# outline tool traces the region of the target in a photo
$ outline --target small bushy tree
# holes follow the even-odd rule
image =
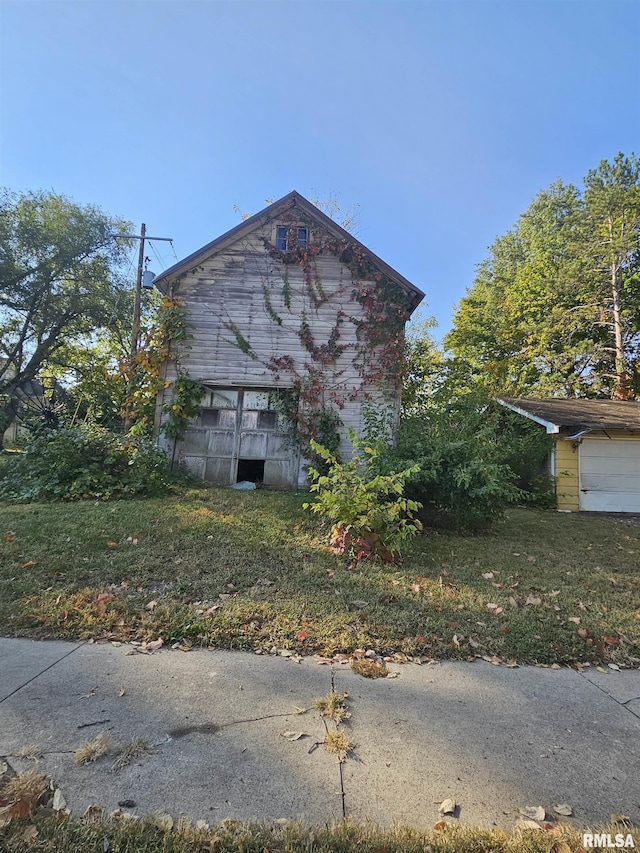
[[[427,525],[448,529],[474,531],[482,530],[501,517],[509,504],[518,501],[547,506],[553,501],[551,479],[542,472],[549,449],[549,439],[543,431],[515,416],[491,400],[472,394],[468,394],[445,405],[433,406],[420,414],[406,419],[402,424],[396,445],[388,448],[377,462],[381,473],[418,466],[419,470],[407,477],[405,491],[409,497],[424,504],[420,516]]]
[[[94,424],[41,432],[30,437],[22,453],[9,454],[3,461],[0,470],[0,500],[20,502],[45,501],[67,501],[83,499],[107,499],[126,496],[159,494],[167,490],[171,479],[164,453],[147,438],[134,436],[120,436]]]
[[[399,559],[401,546],[421,528],[421,523],[413,516],[421,507],[419,502],[403,496],[406,480],[419,471],[417,465],[402,471],[385,474],[376,472],[379,449],[367,446],[350,429],[349,438],[353,446],[353,456],[347,463],[340,463],[333,453],[312,440],[312,450],[327,464],[327,474],[310,467],[309,472],[312,482],[311,491],[316,493],[318,499],[313,503],[305,503],[303,507],[325,517],[332,525],[330,544],[335,553],[349,554],[355,563],[364,557],[375,556],[389,562]]]

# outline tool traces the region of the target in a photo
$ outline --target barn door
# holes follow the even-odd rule
[[[297,481],[298,453],[291,439],[290,425],[275,408],[273,391],[244,389],[241,393],[241,408],[236,477],[237,481],[248,480],[254,482],[261,482],[268,486],[286,488],[294,487]]]
[[[217,389],[206,393],[207,399],[203,401],[200,418],[200,425],[205,434],[204,441],[207,451],[204,469],[204,479],[211,483],[225,485],[235,482],[237,453],[237,442],[239,419],[240,393],[238,389]]]
[[[208,390],[203,398],[201,412],[197,422],[187,429],[180,444],[181,457],[193,473],[214,484],[227,485],[244,480],[263,483],[271,487],[295,488],[297,480],[299,454],[291,438],[291,426],[276,409],[274,392],[266,390],[217,388]]]

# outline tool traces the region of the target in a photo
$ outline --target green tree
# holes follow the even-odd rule
[[[634,156],[617,155],[612,165],[605,161],[587,175],[583,192],[559,181],[539,194],[511,231],[494,241],[489,258],[479,265],[474,285],[461,301],[445,343],[460,364],[465,364],[469,382],[479,384],[488,394],[560,393],[569,396],[628,396],[636,383],[640,320],[638,297],[640,253],[640,163]]]
[[[405,350],[406,368],[402,391],[402,412],[405,417],[424,411],[429,405],[443,378],[444,359],[442,351],[433,337],[432,332],[436,325],[436,320],[432,317],[422,321],[413,322],[407,330]]]
[[[13,419],[13,404],[21,389],[47,369],[58,372],[68,366],[73,346],[87,341],[96,330],[113,324],[124,285],[120,270],[128,244],[113,238],[130,227],[128,223],[108,216],[94,206],[80,206],[59,194],[40,192],[14,193],[5,189],[0,195],[0,438]]]

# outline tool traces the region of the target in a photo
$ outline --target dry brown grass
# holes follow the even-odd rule
[[[144,738],[136,737],[119,748],[117,757],[112,766],[112,770],[116,772],[122,768],[129,765],[133,759],[146,754],[151,754],[153,751],[152,744]]]
[[[13,819],[25,818],[31,815],[39,799],[47,788],[47,781],[45,775],[33,768],[8,778],[0,789],[0,825],[9,823]]]
[[[94,739],[85,743],[75,751],[74,756],[76,763],[81,764],[86,764],[92,762],[105,755],[108,749],[109,741],[109,737],[106,733],[101,733]]]
[[[321,715],[331,718],[337,725],[352,715],[346,705],[345,696],[332,691],[325,696],[316,700],[314,704],[315,708],[320,711]]]
[[[341,763],[345,761],[349,752],[353,751],[354,747],[342,730],[336,730],[327,732],[324,742],[326,750],[336,755]]]
[[[351,668],[355,673],[367,678],[376,678],[387,677],[388,673],[389,672],[384,664],[374,659],[362,658],[364,659],[357,659],[352,661]]]

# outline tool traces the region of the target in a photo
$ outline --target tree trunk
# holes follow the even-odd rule
[[[611,264],[611,278],[613,317],[613,321],[615,341],[615,366],[616,382],[612,394],[612,398],[618,400],[627,400],[632,398],[633,394],[629,384],[629,376],[627,372],[622,330],[621,311],[621,287],[618,263],[615,259]]]

